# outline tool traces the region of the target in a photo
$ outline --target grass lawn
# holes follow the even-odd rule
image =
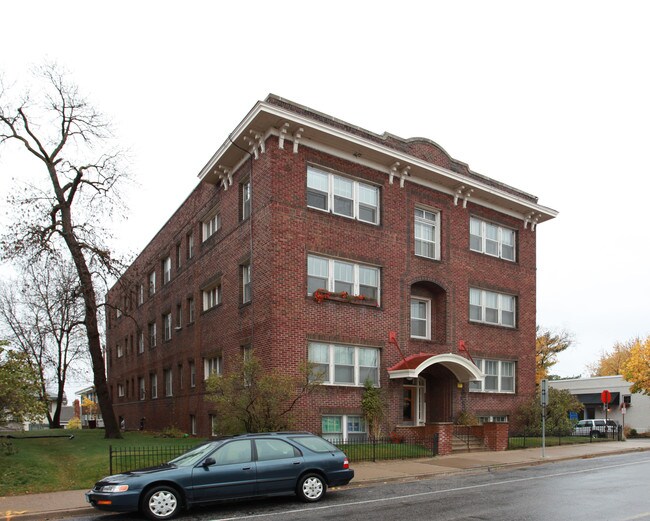
[[[556,436],[546,436],[545,441],[545,446],[549,446],[568,445],[582,443],[596,443],[600,441],[612,441],[612,438],[602,438],[592,439],[588,436],[564,436],[560,437]],[[525,437],[527,438],[517,437],[510,438],[508,449],[533,448],[542,446],[542,437],[531,437]]]
[[[100,478],[109,474],[109,446],[118,447],[138,447],[182,445],[191,445],[201,443],[204,439],[188,438],[170,438],[154,437],[154,433],[138,432],[125,432],[122,440],[106,440],[102,429],[94,430],[51,430],[16,433],[11,434],[23,439],[12,439],[0,438],[1,442],[10,442],[15,452],[11,455],[0,449],[0,496],[20,495],[24,494],[89,488]],[[24,439],[31,436],[44,436],[74,435],[73,439],[62,437]]]
[[[364,461],[372,461],[373,457],[378,460],[428,457],[432,457],[432,452],[421,445],[405,443],[398,444],[396,443],[380,443],[374,446],[370,443],[361,443],[343,444],[337,443],[336,445],[346,454],[351,462]]]

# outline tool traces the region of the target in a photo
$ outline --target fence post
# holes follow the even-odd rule
[[[373,435],[372,439],[373,455],[373,462],[376,462],[376,439]]]
[[[113,474],[112,470],[113,466],[112,464],[113,458],[112,445],[109,445],[109,475],[111,475]]]

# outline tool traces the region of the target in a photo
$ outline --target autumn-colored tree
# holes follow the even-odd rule
[[[622,374],[626,380],[632,384],[630,391],[634,393],[639,392],[650,396],[650,336],[643,340],[637,339],[631,347],[628,359],[624,363],[622,367]]]
[[[573,335],[569,332],[565,330],[555,330],[537,325],[536,331],[536,385],[543,379],[548,378],[550,368],[557,363],[557,355],[570,347],[573,343]]]
[[[569,418],[569,412],[579,412],[584,408],[579,400],[566,389],[556,389],[549,386],[548,404],[546,408],[546,429],[547,433],[562,434],[569,433],[573,426],[573,422]],[[536,435],[541,434],[542,426],[542,409],[539,391],[535,397],[521,407],[518,411],[516,415],[517,422],[525,428],[526,432],[532,435]]]
[[[603,376],[612,376],[621,375],[623,366],[629,358],[632,346],[639,342],[639,338],[624,342],[618,342],[609,350],[604,351],[601,355],[598,361],[587,366],[592,377]]]

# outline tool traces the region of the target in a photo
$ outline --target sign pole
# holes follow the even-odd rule
[[[540,383],[540,392],[542,411],[542,452],[541,457],[545,459],[545,425],[546,407],[548,403],[548,388],[547,379],[542,379]]]

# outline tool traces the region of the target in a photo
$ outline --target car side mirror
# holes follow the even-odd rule
[[[216,464],[216,460],[212,457],[208,457],[203,461],[202,466],[205,467],[207,467]]]

